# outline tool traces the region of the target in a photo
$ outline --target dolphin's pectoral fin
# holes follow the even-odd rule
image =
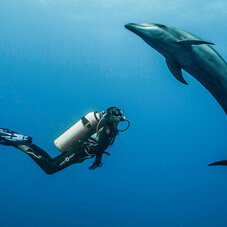
[[[178,40],[177,43],[183,45],[187,45],[185,46],[190,45],[201,45],[201,44],[216,45],[213,43],[200,40]]]
[[[188,84],[184,79],[182,73],[181,68],[178,63],[177,63],[171,59],[166,59],[166,62],[169,69],[173,76],[179,81],[186,85],[188,85]]]
[[[224,161],[220,161],[212,163],[207,166],[209,166],[222,165],[227,166],[227,160],[222,160]]]

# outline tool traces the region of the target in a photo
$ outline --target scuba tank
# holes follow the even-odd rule
[[[93,128],[97,125],[101,118],[99,113],[97,112],[91,112],[89,113],[83,117],[75,124],[69,129],[55,140],[54,143],[57,148],[62,152],[66,151],[68,148],[72,146],[73,142],[77,141],[81,139]]]

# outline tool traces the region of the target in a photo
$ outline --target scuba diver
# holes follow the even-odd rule
[[[0,129],[0,144],[4,145],[13,146],[30,156],[46,174],[52,174],[61,170],[75,163],[80,163],[88,159],[95,158],[94,163],[88,168],[93,170],[94,169],[102,166],[102,158],[103,154],[111,155],[105,150],[114,143],[116,135],[120,132],[125,131],[129,128],[130,122],[125,118],[123,110],[116,107],[109,107],[106,112],[91,112],[86,115],[68,130],[54,141],[55,146],[63,153],[53,158],[50,157],[49,154],[36,145],[32,143],[32,137],[20,134],[8,129]],[[128,124],[124,130],[118,130],[118,124],[122,121],[126,121]]]

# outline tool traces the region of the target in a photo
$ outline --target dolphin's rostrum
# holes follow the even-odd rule
[[[206,87],[219,103],[227,115],[227,65],[223,58],[211,47],[212,43],[204,41],[193,35],[180,29],[160,24],[154,24],[150,23],[140,24],[128,23],[125,27],[139,36],[149,45],[160,53],[165,57],[168,68],[175,78],[184,84],[187,84],[182,75],[181,69],[183,69],[195,78],[205,87]]]

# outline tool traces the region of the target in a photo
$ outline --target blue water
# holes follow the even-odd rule
[[[167,69],[163,57],[152,49],[137,36],[124,28],[125,23],[156,22],[178,27],[216,44],[215,49],[227,60],[226,36],[227,4],[224,0],[215,1],[207,0],[193,1],[135,0],[130,1],[108,0],[104,1],[100,0],[0,0],[0,92],[1,126],[32,136],[34,142],[50,153],[54,157],[59,153],[53,144],[54,139],[89,111],[102,110],[114,105],[124,108],[126,117],[131,121],[130,129],[118,137],[113,147],[108,150],[112,155],[103,159],[104,166],[93,171],[88,170],[91,161],[69,167],[61,172],[48,176],[27,156],[14,148],[1,146],[0,163],[0,226],[105,226],[189,226],[227,226],[227,167],[207,167],[209,163],[227,158],[227,123],[225,113],[207,90],[188,74],[183,75],[190,86],[185,86],[176,80]]]

